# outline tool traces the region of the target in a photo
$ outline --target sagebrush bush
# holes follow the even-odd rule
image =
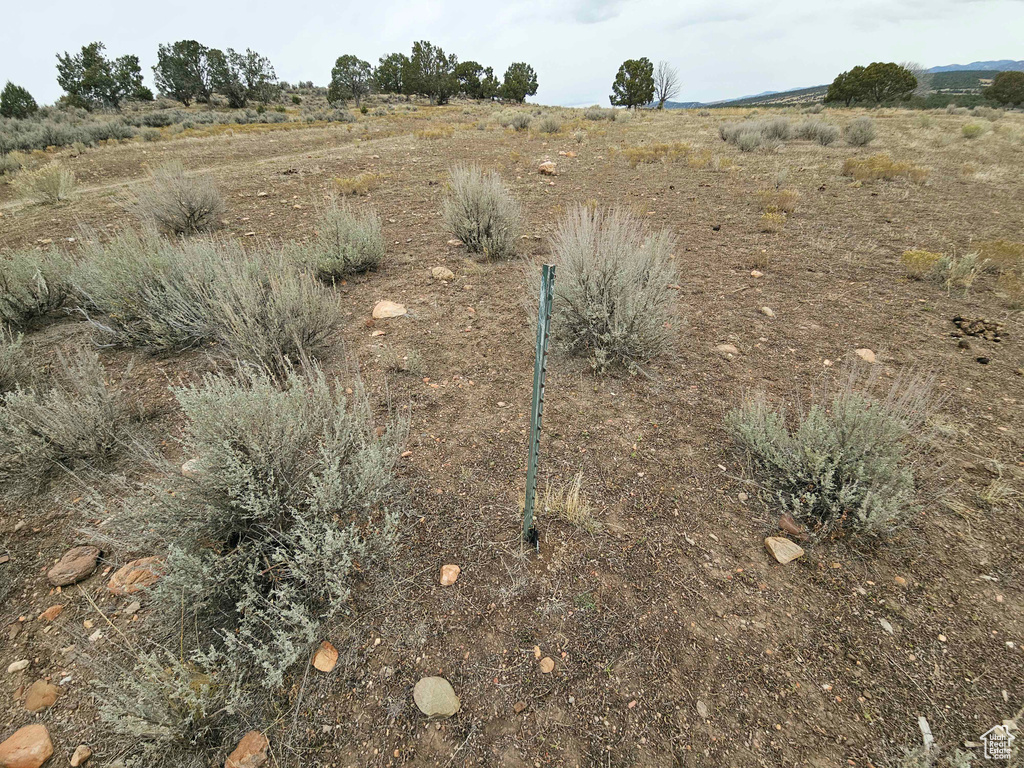
[[[310,242],[296,247],[297,258],[302,263],[310,266],[319,278],[329,282],[353,274],[377,268],[384,258],[385,250],[381,221],[378,215],[372,211],[358,213],[332,199],[320,211],[315,224],[315,235]]]
[[[557,116],[551,115],[545,115],[538,120],[537,130],[542,133],[552,134],[557,133],[561,130],[562,126],[561,120]]]
[[[513,114],[510,119],[509,124],[514,130],[519,131],[526,130],[530,126],[532,119],[528,113],[524,111],[518,111]]]
[[[873,141],[877,135],[874,122],[871,118],[865,117],[858,117],[849,123],[842,132],[845,140],[849,145],[858,147],[865,146]]]
[[[62,469],[74,471],[100,463],[114,456],[126,443],[133,414],[122,391],[106,383],[104,370],[95,354],[84,352],[75,357],[59,359],[51,382],[45,387],[18,388],[5,394],[0,401],[0,485],[17,490],[34,490]]]
[[[208,174],[189,176],[179,162],[170,162],[151,171],[148,181],[140,187],[133,206],[141,220],[147,224],[152,224],[165,233],[176,235],[188,235],[212,230],[218,226],[226,210],[222,197],[215,184]]]
[[[554,324],[559,341],[568,351],[589,357],[595,370],[601,371],[617,365],[636,372],[642,363],[665,351],[671,344],[676,295],[669,287],[678,277],[671,258],[675,242],[667,230],[648,234],[638,217],[624,211],[604,212],[598,209],[578,206],[561,220],[552,238],[552,259],[558,266],[558,278],[555,283]]]
[[[976,253],[968,253],[962,256],[958,256],[950,254],[943,255],[935,262],[930,275],[940,282],[947,291],[958,288],[968,291],[990,265]]]
[[[75,291],[92,324],[108,343],[169,350],[206,342],[219,343],[225,355],[281,373],[286,366],[314,354],[340,322],[340,309],[333,294],[291,259],[258,253],[246,253],[238,242],[218,243],[201,237],[179,242],[162,239],[152,232],[126,232],[107,244],[87,243],[74,274]]]
[[[0,322],[21,326],[58,309],[64,305],[71,292],[70,270],[72,261],[58,251],[50,250],[45,252],[23,251],[0,255]]]
[[[746,397],[741,406],[727,414],[726,425],[734,440],[744,450],[769,499],[806,526],[817,539],[844,535],[882,537],[906,522],[913,509],[915,493],[912,459],[914,437],[931,408],[929,382],[919,379],[902,379],[894,384],[885,400],[877,401],[856,390],[852,378],[833,396],[792,417],[783,409],[770,406],[763,394]]]
[[[613,120],[614,118],[614,110],[602,108],[598,106],[593,106],[585,110],[583,114],[584,119],[593,121],[606,120],[604,119]]]
[[[785,141],[791,139],[793,132],[793,128],[790,122],[787,118],[779,117],[765,121],[762,130],[763,135],[768,139],[776,139],[780,141]]]
[[[395,541],[397,525],[395,465],[408,427],[405,420],[394,421],[379,434],[361,389],[349,402],[343,386],[312,367],[304,375],[291,370],[282,383],[255,369],[241,370],[238,378],[209,375],[199,384],[174,390],[184,417],[183,451],[199,460],[194,477],[168,477],[158,487],[174,486],[174,493],[147,494],[129,501],[112,525],[131,547],[166,553],[167,571],[152,589],[153,606],[171,633],[178,635],[183,605],[188,612],[187,626],[200,628],[195,648],[212,648],[221,655],[218,664],[231,679],[277,691],[294,664],[306,661],[332,618],[348,610],[350,591],[355,579],[371,577]]]
[[[515,255],[522,227],[523,215],[521,206],[503,184],[499,175],[493,171],[485,172],[480,166],[459,164],[451,168],[449,174],[449,189],[443,205],[442,214],[446,226],[453,235],[464,243],[471,252],[481,253],[490,258],[506,258]]]
[[[0,396],[26,384],[31,375],[31,367],[28,362],[25,352],[22,333],[17,334],[12,330],[0,323]]]
[[[797,137],[804,139],[814,141],[823,146],[828,146],[835,142],[840,136],[840,130],[836,125],[819,120],[805,120],[797,124],[794,130]]]
[[[843,163],[842,175],[851,176],[858,181],[864,181],[885,180],[890,181],[904,178],[916,183],[923,183],[927,178],[929,170],[909,163],[896,162],[889,154],[879,153],[862,159],[854,157],[847,158]]]
[[[251,707],[249,698],[238,680],[216,655],[194,650],[186,660],[162,648],[139,653],[129,669],[117,669],[109,658],[93,670],[104,693],[99,710],[100,718],[131,760],[130,765],[163,766],[178,768],[207,768],[218,756],[223,759],[226,743],[237,732],[241,714]]]
[[[31,171],[24,170],[16,174],[11,182],[17,196],[30,203],[51,205],[69,199],[74,195],[77,185],[75,174],[63,164],[56,162]]]

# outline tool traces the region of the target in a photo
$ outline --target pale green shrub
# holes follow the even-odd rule
[[[656,356],[669,346],[672,336],[669,328],[675,316],[676,295],[669,287],[678,277],[671,258],[674,244],[672,236],[666,231],[647,234],[639,218],[622,211],[604,212],[579,206],[561,220],[552,238],[552,259],[558,268],[555,291],[553,324],[559,341],[568,351],[589,357],[596,371],[619,365],[636,372],[642,363]]]
[[[838,535],[883,536],[906,522],[914,507],[915,490],[911,459],[914,436],[931,408],[929,383],[918,378],[898,381],[883,402],[855,391],[852,379],[829,400],[812,405],[809,410],[790,418],[783,409],[770,406],[763,394],[746,397],[740,407],[726,415],[726,427],[745,452],[770,501],[808,527],[815,537],[826,538]]]
[[[70,275],[71,261],[57,250],[43,252],[22,251],[0,256],[0,321],[19,326],[61,308],[67,300],[71,291]]]
[[[865,117],[858,117],[849,123],[845,128],[843,132],[844,138],[849,145],[859,147],[865,146],[873,141],[877,135],[874,122],[871,118]]]
[[[968,123],[963,125],[961,131],[964,138],[969,139],[974,139],[979,137],[986,132],[986,126],[981,123]]]
[[[538,132],[552,134],[557,133],[562,129],[562,124],[558,117],[553,115],[545,115],[539,119],[537,127]]]
[[[320,213],[315,224],[315,235],[311,242],[294,247],[293,252],[299,262],[310,266],[319,278],[329,282],[352,274],[378,268],[384,257],[385,251],[381,220],[374,212],[370,211],[360,214],[332,199]]]
[[[20,385],[24,385],[31,376],[31,368],[25,354],[22,334],[17,334],[0,323],[0,397],[15,389]]]
[[[797,124],[794,131],[796,136],[803,139],[814,141],[823,146],[828,146],[835,142],[840,136],[840,131],[838,127],[830,123],[825,122],[821,120],[805,120]]]
[[[614,110],[602,108],[598,106],[593,106],[586,109],[583,114],[584,119],[593,121],[606,120],[614,120]]]
[[[152,170],[149,180],[139,188],[136,200],[131,205],[144,223],[154,225],[160,230],[169,234],[184,235],[208,231],[217,227],[225,211],[224,202],[215,184],[208,173],[192,176],[187,175],[182,165],[177,162],[172,162]]]
[[[524,111],[517,111],[510,118],[509,124],[514,130],[519,131],[526,130],[530,126],[532,119],[528,113]]]
[[[522,227],[523,213],[520,205],[503,184],[499,175],[495,171],[484,172],[480,166],[459,164],[451,168],[449,174],[449,192],[443,204],[442,215],[446,226],[453,235],[464,243],[471,252],[481,253],[490,258],[507,258],[515,254]]]

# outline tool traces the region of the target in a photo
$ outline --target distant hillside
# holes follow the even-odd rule
[[[947,70],[931,74],[929,84],[930,91],[948,93],[980,93],[981,89],[990,84],[991,80],[997,75],[1000,70],[988,69],[984,70]]]
[[[1024,71],[1024,61],[1004,60],[997,60],[995,61],[978,61],[967,64],[956,64],[933,67],[927,70],[929,73],[952,72],[970,70],[1018,71]]]

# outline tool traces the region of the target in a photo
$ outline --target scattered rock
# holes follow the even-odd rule
[[[132,594],[152,586],[163,574],[165,570],[165,563],[161,558],[154,556],[133,560],[115,572],[108,583],[108,588],[111,593],[121,596]]]
[[[732,360],[740,354],[738,349],[732,344],[725,343],[717,345],[715,349],[721,356],[728,360]]]
[[[265,735],[258,731],[249,731],[242,738],[239,743],[226,760],[224,768],[259,768],[267,764],[268,758],[269,741]]]
[[[337,650],[330,642],[325,640],[320,645],[314,655],[313,664],[315,668],[322,672],[328,673],[332,671],[336,665],[339,655]]]
[[[969,336],[980,337],[990,341],[998,342],[1002,341],[1003,324],[999,322],[991,321],[981,318],[970,318],[959,315],[955,315],[952,321],[962,333]]]
[[[883,618],[879,618],[879,622],[884,631],[892,635],[894,634],[894,629],[889,621]]]
[[[776,316],[773,310],[770,307],[764,306],[758,310],[764,315],[770,318],[775,318]]]
[[[759,278],[763,277],[763,273],[760,271],[755,269],[750,272],[750,275],[755,278]]]
[[[960,339],[958,342],[958,348],[965,350],[971,350],[971,344],[965,339]]]
[[[181,474],[185,477],[190,478],[194,478],[198,476],[200,472],[200,461],[199,457],[194,457],[185,462],[181,467]]]
[[[870,348],[859,348],[854,351],[856,355],[866,362],[871,363],[875,363],[876,359],[875,353]]]
[[[747,501],[749,497],[747,493],[743,492],[739,492],[737,495],[737,499],[742,503],[744,503]]]
[[[40,723],[36,723],[21,728],[0,744],[0,765],[4,768],[39,768],[53,755],[53,745],[46,726]]]
[[[555,665],[555,661],[550,657],[545,657],[540,660],[539,665],[540,671],[545,674],[549,674],[554,671]]]
[[[92,755],[92,751],[89,746],[82,744],[77,747],[70,760],[70,764],[73,768],[77,768],[89,760]]]
[[[457,239],[451,239],[446,243],[450,246],[459,246],[463,244],[461,240]]]
[[[372,311],[372,315],[374,319],[384,319],[400,317],[405,315],[407,311],[404,305],[385,300],[381,300],[375,305]]]
[[[55,703],[60,693],[60,689],[56,686],[43,679],[39,679],[31,685],[25,697],[24,708],[30,712],[38,712],[51,706]]]
[[[552,176],[557,175],[556,164],[552,161],[545,161],[540,164],[537,171],[542,175]]]
[[[787,513],[780,517],[778,522],[779,528],[785,532],[804,540],[808,537],[805,528],[793,518],[791,514]]]
[[[63,587],[79,582],[91,575],[97,567],[97,561],[101,553],[98,547],[88,545],[72,548],[48,571],[47,577],[52,585]]]
[[[701,700],[697,700],[696,704],[696,708],[699,715],[702,719],[708,719],[709,715],[709,710],[706,704]]]
[[[39,615],[38,619],[42,621],[50,622],[56,619],[64,609],[64,604],[56,604],[51,606],[45,610]]]
[[[132,616],[136,613],[141,609],[141,602],[137,601],[133,601],[124,609],[123,614],[126,616]]]
[[[444,281],[449,281],[454,279],[455,277],[454,273],[446,267],[438,266],[431,269],[431,274],[434,279]]]
[[[422,713],[433,719],[440,719],[449,717],[457,713],[460,708],[460,701],[451,685],[446,679],[434,676],[420,679],[414,687],[413,696],[416,705]]]
[[[898,586],[902,587],[906,587],[908,582],[905,578],[897,575],[894,579],[894,583]]]
[[[803,548],[788,539],[781,537],[767,537],[765,540],[765,546],[776,560],[781,564],[785,565],[805,554]]]
[[[988,365],[990,362],[990,358],[986,356],[980,356],[976,358],[978,363],[984,365]]]
[[[513,706],[515,713],[521,713],[526,709],[527,705],[524,701],[517,701]]]
[[[30,665],[30,661],[27,659],[23,659],[11,663],[7,669],[8,674],[13,674],[27,669]]]
[[[443,586],[449,586],[454,584],[460,575],[461,569],[458,565],[450,564],[446,564],[441,567],[440,578],[440,584]]]

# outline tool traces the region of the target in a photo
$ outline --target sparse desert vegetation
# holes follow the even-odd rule
[[[962,764],[984,731],[1019,711],[1021,568],[1024,244],[1020,167],[1024,118],[1013,106],[917,110],[809,105],[678,110],[543,107],[493,96],[502,74],[465,65],[459,91],[398,95],[365,91],[363,62],[340,58],[329,90],[302,83],[270,94],[224,81],[203,104],[191,80],[177,81],[179,101],[105,103],[118,92],[80,91],[87,107],[36,107],[12,89],[20,117],[0,117],[0,623],[9,687],[3,739],[24,726],[45,726],[61,761],[88,744],[91,765],[220,766],[243,742],[266,751],[269,765],[873,765]],[[538,542],[520,542],[540,264],[556,265],[537,497]],[[413,692],[420,681],[441,676],[458,695],[457,715],[428,721]],[[58,183],[58,170],[74,174],[74,195],[21,195],[38,177]],[[47,684],[58,688],[55,705],[31,713],[25,706]],[[511,86],[536,88],[528,70],[508,68]],[[167,46],[165,57],[209,56],[212,50]],[[372,68],[400,78],[405,54]],[[937,744],[921,750],[922,716]]]

